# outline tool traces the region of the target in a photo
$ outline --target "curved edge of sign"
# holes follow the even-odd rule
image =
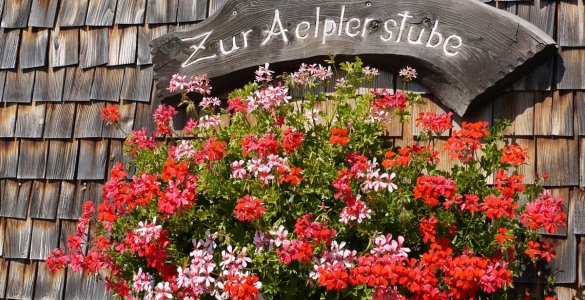
[[[217,13],[189,30],[170,33],[151,41],[151,46],[158,96],[164,98],[172,96],[166,89],[173,73],[192,76],[208,73],[210,77],[224,80],[233,73],[269,63],[297,62],[313,57],[319,57],[334,53],[339,55],[367,57],[366,61],[381,69],[395,70],[397,63],[413,66],[421,71],[421,83],[446,106],[462,117],[473,103],[489,99],[495,92],[520,78],[523,74],[557,52],[556,42],[538,27],[519,17],[475,0],[406,0],[389,4],[384,0],[368,0],[373,9],[355,1],[311,0],[272,1],[268,0],[229,0]],[[387,62],[394,57],[394,63]],[[420,33],[417,41],[416,32]]]

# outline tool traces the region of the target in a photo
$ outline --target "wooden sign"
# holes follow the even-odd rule
[[[229,0],[219,12],[189,30],[171,33],[154,40],[151,44],[159,97],[171,96],[166,89],[172,75],[178,73],[189,76],[206,73],[213,79],[214,86],[233,77],[235,72],[270,63],[295,62],[331,54],[358,56],[379,68],[391,70],[396,67],[409,65],[418,69],[422,75],[421,83],[447,106],[462,116],[474,99],[489,97],[490,93],[509,83],[526,69],[542,61],[548,55],[557,51],[555,41],[532,24],[516,16],[492,7],[477,0],[374,0],[366,1],[300,0]]]

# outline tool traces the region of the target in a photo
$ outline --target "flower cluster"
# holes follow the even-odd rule
[[[183,131],[174,131],[173,120],[179,112],[173,106],[160,105],[152,115],[157,129],[151,133],[144,129],[129,132],[124,149],[132,158],[132,165],[116,164],[102,190],[102,198],[84,204],[78,228],[63,247],[52,251],[46,265],[54,271],[67,267],[102,277],[109,291],[125,299],[235,299],[239,300],[304,298],[311,299],[452,299],[517,298],[510,287],[523,262],[549,261],[555,256],[552,245],[544,242],[539,232],[553,233],[567,224],[562,201],[538,185],[528,185],[519,170],[526,163],[528,150],[511,144],[502,148],[504,126],[496,121],[494,128],[483,122],[461,124],[461,129],[453,129],[452,113],[421,113],[415,120],[421,131],[415,143],[396,145],[384,136],[388,122],[408,120],[411,107],[423,98],[404,91],[375,90],[358,94],[358,87],[371,86],[379,71],[357,60],[336,65],[302,65],[298,71],[278,77],[267,63],[255,72],[256,81],[230,93],[226,109],[212,94],[208,76],[190,77],[174,75],[168,88],[170,92],[181,92],[189,117]],[[119,108],[109,105],[103,111],[103,119],[118,128]],[[401,70],[404,86],[419,76],[413,68]],[[437,139],[446,138],[445,148],[437,146]],[[439,166],[441,156],[454,161]],[[488,184],[488,176],[494,176],[492,184]]]

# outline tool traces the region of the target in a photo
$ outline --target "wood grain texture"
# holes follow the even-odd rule
[[[7,265],[1,264],[5,261],[2,259],[0,259],[0,297],[4,297],[5,284]],[[4,256],[3,255],[3,251],[5,232],[5,221],[4,219],[0,219],[0,257]],[[0,187],[1,189],[4,185],[4,181],[0,181]],[[0,200],[1,198],[1,192],[0,194]]]
[[[578,90],[575,94],[574,98],[575,118],[576,116],[575,129],[580,137],[585,135],[585,92],[579,91]]]
[[[144,22],[145,8],[146,0],[118,0],[115,21],[116,24],[140,24]]]
[[[136,48],[138,36],[138,27],[134,26],[124,27],[115,26],[114,28],[110,29],[109,34],[110,43],[109,46],[109,53],[108,66],[114,66],[130,64],[134,64],[136,61]]]
[[[5,71],[0,71],[0,102],[2,102],[2,97],[5,85],[6,73]],[[0,50],[1,52],[2,48],[0,45]]]
[[[573,202],[574,200],[574,222],[573,220],[574,228],[574,234],[581,235],[585,234],[585,191],[577,189],[574,189]]]
[[[580,148],[579,146],[580,151],[579,155],[580,173],[580,182],[579,186],[582,188],[585,188],[585,139],[581,138],[579,139],[580,143]]]
[[[63,294],[65,277],[65,270],[60,270],[54,273],[50,271],[45,262],[38,262],[38,267],[35,285],[35,299],[49,300],[56,299],[61,299]]]
[[[59,0],[33,0],[29,20],[27,25],[33,27],[52,28],[55,23],[56,16]]]
[[[134,67],[127,67],[125,70],[125,74],[120,95],[120,99],[125,100],[130,100],[144,102],[149,102],[151,97],[152,88],[153,82],[153,71],[152,66],[136,66]]]
[[[145,103],[137,103],[136,114],[134,122],[134,130],[141,130],[142,128],[146,128],[148,132],[153,132],[155,129],[155,125],[152,121],[152,116],[157,107],[161,100],[154,98],[151,104]],[[155,91],[153,86],[153,95]]]
[[[2,201],[0,204],[0,216],[5,217],[11,217],[15,218],[20,217],[21,219],[26,218],[26,210],[24,210],[24,214],[22,207],[25,205],[22,205],[18,202],[19,198],[19,193],[21,185],[17,181],[11,180],[3,181]],[[23,193],[26,188],[27,186],[23,189]]]
[[[21,46],[20,53],[20,68],[24,69],[35,68],[45,66],[46,62],[48,42],[49,40],[49,29],[35,30],[31,29],[23,31],[22,36]]]
[[[517,14],[528,21],[540,28],[550,36],[554,36],[555,22],[555,17],[557,9],[557,2],[548,0],[534,0],[534,2],[522,2],[518,3],[518,7]]]
[[[5,294],[9,265],[9,264],[8,260],[0,259],[0,297],[4,298]]]
[[[67,67],[63,91],[63,101],[89,101],[91,93],[91,87],[93,82],[95,69],[90,69],[84,70],[78,67]]]
[[[74,207],[75,197],[75,183],[64,181],[61,182],[61,187],[59,200],[58,219],[65,219],[74,220],[80,217],[79,211]],[[61,247],[65,244],[61,240],[60,247]],[[64,232],[63,225],[61,231]],[[66,236],[65,239],[66,242]]]
[[[31,245],[35,245],[31,248],[30,255],[30,259],[37,260],[45,260],[53,249],[57,248],[58,244],[59,224],[53,221],[34,220],[31,238]]]
[[[19,179],[41,179],[45,176],[48,142],[42,141],[22,140],[20,147],[18,168],[17,177]]]
[[[48,104],[47,112],[46,117],[46,122],[44,132],[44,137],[48,139],[60,139],[69,138],[72,136],[73,128],[73,123],[75,119],[75,103],[56,103],[54,104]]]
[[[560,90],[581,90],[585,89],[585,49],[577,48],[565,48],[560,53],[560,59],[557,60],[557,88]]]
[[[76,27],[85,25],[85,21],[88,7],[88,0],[76,0],[74,1],[61,1],[61,6],[60,8],[58,21],[59,27]]]
[[[177,19],[178,0],[147,0],[146,22],[150,24],[156,24],[175,23]]]
[[[131,166],[131,158],[123,153],[123,149],[124,145],[124,141],[116,140],[112,140],[110,143],[110,147],[108,161],[107,179],[110,179],[110,175],[113,167],[118,163],[124,164],[128,173],[128,178],[130,178],[134,175],[135,171],[135,167]]]
[[[96,281],[90,276],[84,272],[73,272],[68,268],[67,273],[66,287],[64,299],[74,299],[78,300],[85,299],[105,299],[103,300],[116,299],[109,294],[106,290],[104,286],[103,281]]]
[[[3,253],[5,258],[26,259],[28,258],[29,251],[32,225],[32,219],[23,220],[7,219],[6,224],[5,241]],[[8,285],[9,289],[11,285],[9,281]],[[10,274],[19,274],[19,272]],[[22,287],[22,284],[18,285]],[[16,296],[11,298],[17,298]]]
[[[203,0],[179,0],[178,5],[178,9],[177,22],[186,22],[199,21],[204,20],[207,16],[207,1]]]
[[[15,129],[16,123],[16,114],[18,107],[17,103],[4,106],[0,106],[0,115],[2,115],[2,118],[0,118],[0,137],[13,137]]]
[[[78,28],[60,28],[58,27],[51,32],[51,41],[49,47],[49,58],[51,67],[60,67],[72,65],[76,65],[79,61],[79,53],[78,53],[80,34]]]
[[[575,46],[573,47],[585,46],[585,3],[581,0],[565,0],[560,2],[558,35],[559,43],[562,46]]]
[[[34,219],[55,220],[58,206],[60,187],[61,183],[57,181],[49,181],[45,182],[41,181],[35,181],[31,193],[31,202],[29,216]]]
[[[4,2],[4,8],[2,14],[2,21],[0,22],[0,26],[4,28],[23,28],[27,26],[32,0],[10,0]]]
[[[46,178],[50,180],[73,180],[75,177],[76,166],[78,153],[78,141],[62,141],[52,140],[49,145],[49,153],[47,165],[47,173]],[[56,199],[53,200],[57,203]]]
[[[506,119],[512,121],[512,125],[505,130],[505,135],[524,136],[532,136],[534,133],[534,106],[535,96],[534,92],[511,92],[498,97],[494,103],[494,119]]]
[[[43,130],[45,122],[45,116],[46,104],[40,104],[26,105],[20,104],[18,110],[18,116],[17,120],[15,133],[15,137],[20,138],[39,138],[43,136]]]
[[[97,67],[95,74],[90,98],[93,100],[107,101],[111,101],[118,102],[120,98],[120,91],[121,91],[124,74],[124,67]]]
[[[108,28],[90,28],[80,30],[80,67],[84,69],[107,64],[109,56],[108,54],[109,44]]]
[[[11,69],[15,68],[18,52],[20,40],[20,30],[8,30],[0,29],[0,69]]]
[[[100,103],[78,104],[77,107],[76,120],[75,124],[74,137],[79,138],[96,138],[101,137],[101,134],[103,125],[103,121],[101,118],[101,110],[105,107],[105,103],[102,102]]]
[[[36,70],[35,75],[35,81],[32,99],[34,103],[35,102],[58,102],[62,101],[64,81],[65,75],[65,68],[57,68],[47,67],[49,68],[40,69]]]
[[[134,120],[136,108],[136,103],[131,102],[129,103],[124,103],[119,105],[119,111],[121,116],[118,122],[122,130],[112,125],[107,125],[103,127],[102,137],[112,139],[125,139],[128,132],[133,129]]]
[[[553,75],[555,72],[554,66],[555,58],[551,58],[541,63],[541,65],[537,67],[532,71],[523,76],[518,80],[516,80],[512,86],[512,90],[517,91],[544,91],[551,90],[553,81]]]
[[[544,184],[547,186],[555,187],[560,186],[575,186],[579,185],[579,168],[578,141],[571,138],[537,138],[537,170],[539,174],[549,173],[550,179]]]
[[[534,121],[534,134],[540,136],[550,136],[552,133],[552,116],[553,94],[552,92],[538,92],[534,95],[536,96],[534,110],[535,114]]]
[[[8,280],[6,294],[6,298],[11,299],[33,299],[33,292],[35,275],[36,267],[36,263],[31,261],[11,260],[10,264]]]
[[[117,0],[89,0],[88,11],[85,25],[94,26],[108,26],[112,25],[115,16]]]
[[[405,59],[426,76],[420,82],[448,107],[463,116],[472,100],[483,96],[508,84],[511,78],[520,76],[520,66],[528,68],[531,60],[538,53],[550,55],[557,51],[553,40],[535,26],[522,19],[485,5],[478,1],[464,1],[455,6],[442,1],[409,0],[389,6],[383,1],[370,1],[371,6],[366,6],[361,2],[344,3],[348,14],[363,19],[374,16],[382,22],[394,18],[397,12],[408,11],[413,14],[412,24],[433,24],[441,18],[443,33],[459,35],[463,40],[459,55],[446,59],[442,51],[407,42],[390,44],[383,42],[383,26],[373,26],[354,37],[344,34],[332,34],[325,44],[321,38],[296,38],[295,27],[301,20],[316,24],[315,10],[318,5],[322,16],[335,16],[340,14],[341,6],[336,0],[304,2],[301,10],[296,2],[274,2],[266,0],[246,1],[227,1],[219,13],[198,24],[196,29],[171,33],[152,42],[154,68],[160,96],[170,95],[165,88],[173,74],[180,73],[188,76],[208,73],[211,78],[225,79],[226,74],[255,67],[266,62],[281,63],[304,59],[313,56],[325,56],[332,52],[351,56],[362,54],[366,61],[388,64],[400,61],[401,68]],[[277,9],[283,12],[280,16],[283,24],[287,24],[287,37],[266,39]],[[241,49],[229,54],[220,54],[220,43],[233,37]],[[198,45],[208,32],[204,50],[200,48],[192,57],[194,44]],[[403,58],[399,60],[388,60],[376,55],[393,55]],[[242,31],[252,30],[245,40],[249,46],[245,47]],[[181,65],[214,55],[214,59],[204,59],[185,67]],[[492,23],[498,23],[497,31]],[[333,22],[339,21],[334,17]]]
[[[5,102],[26,103],[31,102],[32,94],[35,72],[34,70],[25,70],[19,69],[15,71],[7,71],[6,86],[7,87],[4,91],[3,99]]]
[[[160,37],[168,32],[168,25],[149,25],[144,27],[139,27],[138,31],[137,62],[138,65],[150,65],[152,62],[152,58],[151,53],[149,47],[150,42],[154,39]]]
[[[574,119],[573,92],[558,92],[558,91],[553,94],[553,101],[552,106],[551,117],[552,125],[551,132],[553,136],[566,136],[570,137],[573,136],[574,128]]]
[[[0,140],[0,178],[15,178],[17,173],[18,152],[19,146],[19,141],[8,141]]]
[[[108,141],[104,140],[100,141],[82,140],[80,143],[80,152],[77,173],[77,180],[102,180],[105,178],[105,174],[107,163]]]
[[[209,14],[207,15],[211,16],[218,12],[220,8],[224,5],[227,0],[209,0]]]

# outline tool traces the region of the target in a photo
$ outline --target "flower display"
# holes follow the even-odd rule
[[[176,74],[167,89],[180,92],[189,115],[184,128],[173,128],[178,109],[164,103],[153,112],[154,131],[140,130],[130,131],[123,147],[132,160],[131,167],[119,163],[112,167],[109,179],[103,186],[102,198],[84,203],[76,232],[67,239],[67,246],[52,251],[46,263],[51,271],[67,268],[100,276],[112,293],[126,299],[288,299],[298,297],[309,299],[471,299],[500,298],[512,292],[513,279],[520,275],[521,265],[554,259],[553,247],[544,241],[539,232],[553,233],[567,224],[562,200],[542,188],[541,182],[527,183],[519,168],[526,164],[528,149],[512,145],[501,147],[506,122],[498,122],[491,128],[486,122],[464,123],[454,129],[451,113],[422,113],[414,120],[422,132],[414,143],[398,146],[384,136],[389,122],[407,122],[412,106],[422,101],[422,96],[402,91],[376,90],[360,93],[380,72],[357,59],[351,62],[303,65],[295,72],[277,77],[267,63],[255,72],[256,80],[231,93],[225,106],[211,94],[211,84],[206,75],[190,78]],[[102,113],[105,120],[115,124],[120,117],[115,107],[107,106]],[[400,71],[405,83],[420,76],[413,68]],[[440,157],[453,160],[446,168]],[[436,141],[450,133],[441,147]]]

